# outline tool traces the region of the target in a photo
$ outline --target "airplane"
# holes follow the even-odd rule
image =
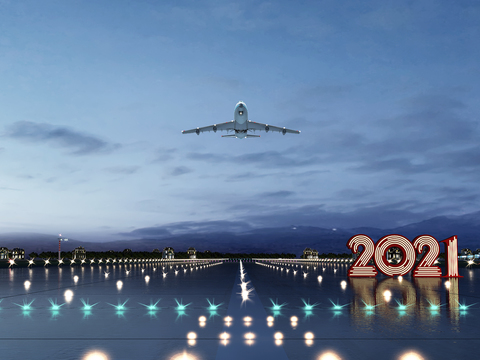
[[[216,132],[217,130],[230,132],[234,130],[235,134],[227,135],[222,135],[222,137],[241,138],[239,139],[255,137],[260,137],[260,135],[256,135],[248,134],[249,131],[264,131],[268,133],[270,131],[282,133],[284,135],[287,133],[300,134],[300,130],[293,130],[281,127],[255,122],[248,119],[248,111],[245,103],[241,101],[236,104],[234,112],[234,120],[203,127],[198,127],[194,129],[181,131],[184,134],[195,133],[198,135],[203,132],[210,131]]]

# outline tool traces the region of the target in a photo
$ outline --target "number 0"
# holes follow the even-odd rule
[[[415,263],[415,250],[411,242],[406,238],[400,235],[392,234],[394,235],[388,235],[380,239],[376,244],[374,257],[375,263],[379,271],[388,276],[402,275],[402,276],[411,271]],[[399,264],[395,265],[389,263],[386,254],[389,248],[396,247],[401,249],[404,255],[402,260]]]

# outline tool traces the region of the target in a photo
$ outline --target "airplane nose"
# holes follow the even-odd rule
[[[244,105],[241,103],[239,104],[239,108],[243,108]]]

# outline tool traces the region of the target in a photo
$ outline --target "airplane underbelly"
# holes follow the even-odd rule
[[[245,119],[243,122],[238,122],[240,121],[236,120],[235,125],[236,126],[234,126],[236,130],[246,130],[247,128],[247,123]]]

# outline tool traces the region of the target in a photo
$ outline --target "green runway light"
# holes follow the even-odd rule
[[[364,310],[371,311],[373,311],[377,305],[373,305],[366,303],[363,299],[362,301],[364,304],[365,305]]]
[[[186,308],[192,303],[184,304],[183,305],[183,300],[182,298],[180,302],[179,303],[177,299],[175,299],[175,300],[177,304],[176,310],[178,311],[182,311],[186,310]]]
[[[89,304],[89,300],[87,299],[86,303],[83,298],[82,300],[81,298],[81,302],[82,302],[84,306],[83,306],[82,310],[86,311],[90,311],[93,307],[94,306],[98,304],[98,303],[93,304]]]
[[[108,304],[112,306],[118,311],[116,312],[121,312],[127,309],[125,306],[125,305],[128,301],[128,298],[126,301],[122,303],[118,302],[118,304],[117,305],[111,304],[110,303]]]
[[[441,304],[437,304],[430,302],[427,298],[427,301],[430,305],[429,310],[432,312],[437,311],[439,310],[441,306],[444,306]]]
[[[283,306],[287,305],[287,303],[285,303],[279,304],[278,302],[278,298],[276,302],[274,302],[271,298],[270,300],[272,304],[272,307],[270,309],[274,311],[279,311],[281,310]]]
[[[332,310],[338,311],[343,309],[345,306],[349,305],[349,303],[342,305],[341,305],[337,302],[338,303],[334,303],[331,299],[328,300],[331,302],[333,306]]]
[[[314,308],[316,308],[314,307],[319,305],[318,303],[310,304],[310,299],[308,299],[308,302],[305,302],[305,301],[303,298],[302,301],[304,304],[303,310],[306,311],[310,311],[314,309]]]
[[[29,311],[33,309],[31,306],[31,305],[34,301],[35,299],[32,300],[32,301],[28,303],[26,300],[23,300],[23,305],[18,304],[14,303],[16,305],[22,308],[23,311]]]
[[[61,304],[58,304],[56,299],[54,302],[52,299],[48,299],[49,303],[50,301],[51,306],[50,310],[55,311],[56,311],[60,310],[61,306],[65,305],[65,303]]]
[[[150,311],[156,311],[160,309],[157,305],[160,301],[161,299],[158,300],[158,301],[154,303],[150,302],[150,305],[142,304],[144,303],[138,303],[144,306]]]
[[[396,301],[398,305],[397,309],[400,311],[406,311],[409,305],[410,306],[409,304],[404,304],[401,302],[395,299],[395,301]]]
[[[212,311],[216,311],[218,308],[218,307],[222,305],[224,303],[216,304],[214,302],[214,298],[212,302],[211,303],[209,299],[207,299],[207,303],[208,302],[210,306],[209,305],[208,310]]]
[[[476,304],[476,303],[468,305],[464,304],[466,303],[460,304],[457,300],[457,302],[459,306],[459,310],[463,311],[467,311],[468,309],[469,308],[474,305]]]

